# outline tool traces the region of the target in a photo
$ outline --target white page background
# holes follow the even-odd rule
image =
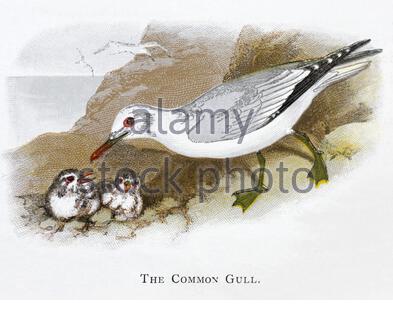
[[[37,1],[28,4],[24,1],[2,2],[1,23],[2,46],[0,52],[1,84],[0,88],[2,149],[8,149],[7,142],[12,131],[8,126],[5,77],[12,73],[12,64],[18,53],[29,40],[43,30],[83,22],[108,23],[130,21],[145,24],[153,20],[160,21],[207,23],[236,28],[243,24],[278,25],[357,39],[372,38],[373,46],[385,49],[380,59],[383,83],[377,116],[381,129],[381,135],[375,151],[353,171],[320,190],[308,194],[299,201],[283,206],[256,219],[239,219],[234,222],[213,222],[204,224],[171,240],[164,236],[167,226],[146,229],[141,236],[116,248],[110,248],[99,243],[86,242],[67,245],[48,242],[32,235],[22,236],[16,233],[6,198],[6,185],[1,183],[0,238],[0,297],[7,298],[296,298],[393,298],[393,194],[391,189],[392,173],[392,62],[392,4],[387,1],[337,1],[321,2],[299,1],[293,2],[229,1],[169,1],[161,2],[69,1],[65,2]],[[143,285],[139,278],[140,272],[168,276],[174,273],[189,275],[224,275],[228,273],[256,276],[263,283],[253,286],[237,285],[229,286],[222,282],[217,285]],[[1,175],[3,181],[7,174],[7,169],[2,162]],[[21,126],[28,119],[28,115],[21,115]]]

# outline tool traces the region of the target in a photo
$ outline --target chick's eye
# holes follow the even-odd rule
[[[134,124],[134,118],[132,117],[128,117],[124,119],[123,124],[124,127],[132,127]]]
[[[68,176],[67,178],[66,176],[66,181],[69,182],[70,182],[74,181],[74,177],[72,176]]]

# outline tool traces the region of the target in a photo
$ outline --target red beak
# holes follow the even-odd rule
[[[122,133],[122,134],[115,138],[110,138],[103,144],[91,154],[90,159],[90,161],[93,161],[97,159],[103,155],[103,153],[109,149],[120,140],[129,133],[127,132]]]
[[[110,140],[108,140],[103,144],[91,154],[90,159],[90,161],[93,161],[97,159],[114,144],[110,143]]]

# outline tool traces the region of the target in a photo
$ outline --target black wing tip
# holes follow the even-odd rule
[[[366,45],[367,44],[371,42],[371,39],[364,39],[366,40],[362,40],[354,43],[349,46],[349,48],[351,52],[358,49],[359,48]]]
[[[368,39],[361,40],[356,43],[358,43],[362,45],[369,44],[367,43],[371,42],[371,39],[370,38]]]
[[[367,50],[358,52],[356,53],[352,53],[346,57],[344,58],[342,62],[344,63],[370,57],[378,54],[384,51],[381,49],[370,49],[372,50]]]
[[[360,53],[364,52],[365,53],[369,56],[372,56],[383,52],[383,49],[371,49],[373,50],[368,50],[360,52]]]

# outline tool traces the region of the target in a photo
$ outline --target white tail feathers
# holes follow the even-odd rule
[[[368,67],[372,61],[364,61],[362,62],[356,62],[358,63],[351,62],[344,64],[339,65],[335,67],[331,70],[315,84],[314,91],[321,91],[330,85],[337,82],[344,80],[357,74]]]

